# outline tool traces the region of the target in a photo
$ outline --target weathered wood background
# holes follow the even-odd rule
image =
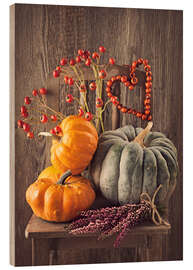
[[[154,123],[154,130],[158,130],[166,134],[174,143],[178,149],[180,171],[177,181],[177,187],[170,201],[169,218],[172,226],[172,230],[168,240],[168,260],[182,260],[182,192],[183,188],[182,181],[182,153],[183,129],[182,64],[182,29],[183,11],[152,10],[117,8],[73,7],[69,6],[29,5],[17,4],[11,7],[11,106],[11,132],[11,192],[13,200],[11,204],[12,211],[11,218],[11,227],[14,234],[11,240],[11,248],[13,252],[12,262],[18,265],[31,265],[31,241],[25,239],[24,233],[25,227],[32,213],[25,200],[25,192],[27,188],[36,178],[40,172],[50,163],[49,156],[49,149],[50,145],[46,137],[38,142],[34,140],[29,142],[21,131],[16,128],[16,121],[19,117],[19,110],[25,96],[29,95],[33,88],[48,87],[51,94],[47,96],[49,104],[66,114],[71,114],[76,112],[78,105],[65,105],[64,100],[65,92],[58,79],[50,80],[49,76],[61,58],[66,56],[73,57],[75,51],[80,48],[85,48],[93,50],[103,44],[107,49],[104,61],[113,56],[119,64],[128,64],[139,57],[149,58],[153,73],[152,111]],[[132,261],[134,252],[128,249],[108,250],[89,250],[83,251],[75,251],[71,250],[66,254],[60,254],[60,263]],[[135,92],[129,93],[122,86],[121,91],[121,102],[127,106],[134,104],[137,109],[142,110],[143,104],[141,88],[137,88]],[[129,123],[140,126],[145,126],[138,118],[121,114],[120,121],[121,126]],[[111,105],[104,115],[106,129],[111,129]],[[90,104],[94,103],[94,94],[92,93],[89,99]]]

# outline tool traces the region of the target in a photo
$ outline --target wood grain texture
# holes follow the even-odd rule
[[[12,264],[19,265],[31,265],[31,242],[25,239],[24,230],[32,212],[25,200],[25,192],[28,186],[34,181],[41,170],[50,164],[49,153],[50,142],[45,138],[38,141],[28,141],[22,131],[16,128],[16,121],[19,117],[19,108],[23,102],[23,98],[29,94],[33,88],[39,88],[44,86],[49,88],[48,102],[56,109],[66,114],[76,113],[77,105],[67,105],[64,101],[66,89],[59,80],[49,79],[50,74],[61,58],[67,56],[72,57],[77,49],[86,48],[93,51],[101,44],[107,48],[107,52],[104,56],[104,61],[108,62],[108,57],[114,56],[117,64],[129,64],[139,57],[148,58],[152,67],[153,77],[152,110],[154,125],[153,129],[163,132],[174,142],[179,154],[179,172],[176,189],[170,201],[169,218],[172,228],[168,241],[168,260],[182,260],[182,212],[183,206],[182,202],[183,182],[183,150],[182,146],[183,136],[183,106],[182,47],[183,15],[182,11],[152,10],[115,8],[76,7],[66,6],[32,5],[16,4],[10,8],[15,10],[15,20],[12,13],[11,15],[14,41],[11,45],[12,49],[11,80],[11,92],[12,98],[11,115],[12,119],[11,130],[12,137],[11,170],[11,188],[15,195],[12,199],[12,207],[15,211],[10,224],[15,228],[13,239],[16,245],[13,249]],[[128,107],[132,105],[138,110],[143,110],[143,86],[137,87],[135,91],[130,93],[121,85],[120,94],[121,102]],[[121,251],[105,250],[89,250],[85,253],[79,253],[79,261],[81,256],[85,263],[94,260],[98,261],[101,256],[108,261],[113,261],[113,254],[122,261]],[[146,123],[134,117],[121,114],[119,125],[122,126],[130,123],[136,126],[144,127]],[[110,104],[104,114],[105,128],[107,130],[112,128],[111,120],[112,110]],[[126,249],[124,257],[131,261],[130,251]],[[93,104],[95,100],[94,94],[89,97],[89,102]],[[77,257],[72,255],[74,264]],[[59,257],[60,263],[63,258]]]

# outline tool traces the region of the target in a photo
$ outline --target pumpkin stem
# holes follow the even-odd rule
[[[59,136],[55,135],[48,132],[39,132],[38,134],[39,136],[52,137],[54,139],[58,140],[58,141],[62,138]]]
[[[144,145],[143,141],[145,137],[150,131],[153,125],[153,122],[148,122],[148,123],[145,129],[141,131],[133,141],[139,143],[143,148],[144,146]]]
[[[72,174],[71,170],[67,170],[60,178],[57,183],[57,184],[64,185],[65,181],[68,177],[72,175]]]

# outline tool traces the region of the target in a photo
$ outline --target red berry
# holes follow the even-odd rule
[[[87,121],[91,121],[93,117],[92,113],[88,112],[86,112],[85,117],[85,118]]]
[[[91,59],[89,58],[87,58],[86,62],[85,60],[85,65],[90,66],[91,64]]]
[[[77,63],[80,63],[81,61],[81,57],[78,55],[75,60],[76,60]]]
[[[111,99],[111,101],[114,105],[118,105],[119,103],[118,98],[115,96],[113,96],[109,99]]]
[[[152,116],[150,114],[148,117],[148,121],[151,121],[152,120]]]
[[[60,76],[60,71],[58,70],[54,70],[53,73],[53,77],[55,77],[55,78]]]
[[[151,92],[151,88],[148,88],[145,90],[146,94],[152,93]]]
[[[55,133],[57,134],[62,133],[62,128],[61,130],[60,126],[56,126],[54,129]]]
[[[152,83],[150,82],[146,82],[145,84],[146,88],[151,88],[152,87]]]
[[[150,104],[151,103],[150,99],[145,99],[144,101],[144,105]]]
[[[125,113],[129,110],[125,107],[123,107],[120,109],[122,113]]]
[[[86,86],[83,84],[81,84],[79,89],[81,93],[82,92],[85,92],[86,90]]]
[[[64,76],[64,80],[65,84],[68,84],[68,80],[69,80],[68,76]]]
[[[116,80],[121,80],[121,75],[117,75],[116,78]]]
[[[98,108],[103,106],[103,100],[101,98],[97,98],[96,101],[96,107]]]
[[[50,132],[51,134],[55,135],[56,134],[55,129],[51,129]]]
[[[142,118],[141,116],[142,120],[146,120],[147,119],[147,115],[143,114],[142,113]]]
[[[104,79],[106,77],[106,73],[105,70],[101,70],[99,73],[99,78]]]
[[[133,112],[133,111],[130,107],[128,110],[128,114],[132,114]]]
[[[145,110],[145,114],[148,115],[150,114],[150,110]]]
[[[130,85],[130,82],[128,81],[127,81],[123,84],[127,87],[131,86]]]
[[[144,68],[145,71],[147,72],[151,70],[151,66],[149,65],[145,65]]]
[[[99,52],[104,53],[105,53],[106,49],[104,46],[100,46],[99,48]]]
[[[144,65],[147,65],[148,64],[148,60],[146,59],[144,59],[143,62]]]
[[[31,139],[34,138],[34,133],[32,132],[28,132],[27,135],[27,137]]]
[[[18,120],[17,123],[18,128],[23,128],[23,123],[25,123],[21,120]]]
[[[73,66],[74,65],[76,64],[76,61],[73,59],[72,58],[69,62],[69,64]]]
[[[92,91],[96,90],[96,83],[95,82],[91,82],[89,86],[90,90],[92,90]]]
[[[143,59],[141,58],[140,57],[137,61],[138,64],[142,64],[143,63]]]
[[[142,117],[142,113],[138,112],[137,111],[136,115],[139,119],[140,118]]]
[[[111,92],[111,88],[110,87],[106,87],[106,89],[105,89],[107,93]]]
[[[147,76],[146,81],[149,82],[147,81],[152,81],[152,76]]]
[[[24,103],[28,105],[29,104],[31,103],[31,99],[29,97],[25,97],[24,99]]]
[[[110,80],[108,81],[107,82],[107,86],[110,87],[112,86],[112,81]]]
[[[150,105],[146,105],[145,108],[146,110],[150,110]]]
[[[25,106],[21,106],[20,111],[22,113],[28,112],[27,111],[27,110]]]
[[[30,130],[30,125],[27,123],[23,123],[23,129],[26,133],[27,132]]]
[[[63,66],[67,64],[68,60],[66,58],[62,58],[60,62],[60,66],[61,65]]]
[[[113,58],[109,58],[109,64],[115,65],[113,64],[115,64],[115,59]]]
[[[134,69],[135,69],[137,65],[137,61],[134,61],[132,64],[131,68]]]
[[[96,52],[95,51],[92,55],[92,58],[95,59],[99,57],[99,54]]]
[[[46,95],[47,91],[45,88],[40,88],[39,91],[40,95]]]
[[[121,78],[121,82],[123,82],[123,83],[127,81],[127,76],[122,76]]]
[[[108,92],[107,95],[108,97],[112,97],[113,96],[111,92]]]
[[[82,108],[80,107],[78,110],[78,116],[81,116],[79,117],[83,116],[84,112]]]
[[[84,50],[80,49],[78,51],[78,55],[83,56],[84,52]]]
[[[59,65],[58,67],[57,65],[56,70],[61,71],[61,67]]]
[[[134,86],[135,85],[138,83],[138,79],[135,77],[134,76],[131,80],[131,82]]]
[[[129,89],[131,92],[134,88],[134,86],[132,85],[131,86],[130,84]]]
[[[69,93],[66,97],[66,102],[68,103],[72,103],[74,99],[74,97],[70,94]]]
[[[26,118],[28,117],[28,112],[26,111],[27,112],[23,112],[22,115],[25,119]]]
[[[32,92],[33,97],[34,96],[37,96],[38,94],[38,92],[35,88]]]
[[[44,114],[40,117],[40,121],[43,123],[46,123],[48,121],[48,117]]]
[[[53,122],[57,121],[57,116],[55,115],[51,115],[50,117]]]
[[[68,79],[68,84],[71,85],[75,84],[74,83],[73,79],[71,78]]]

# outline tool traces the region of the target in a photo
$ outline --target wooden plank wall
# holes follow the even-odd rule
[[[50,143],[45,138],[39,141],[28,141],[24,135],[16,126],[16,121],[19,117],[19,110],[25,96],[29,95],[32,89],[48,86],[52,95],[48,95],[49,103],[57,109],[67,114],[75,113],[77,106],[66,105],[63,100],[65,95],[63,89],[58,80],[49,80],[49,75],[62,57],[67,56],[72,57],[75,51],[80,48],[87,48],[94,51],[99,45],[103,45],[108,49],[104,61],[113,56],[119,64],[128,64],[139,57],[149,58],[153,73],[153,96],[152,109],[154,124],[154,129],[165,133],[176,145],[179,155],[180,172],[177,181],[177,187],[170,202],[170,210],[169,219],[173,228],[168,240],[168,260],[178,260],[182,259],[182,170],[183,113],[182,80],[182,29],[183,11],[104,8],[17,4],[11,7],[12,15],[11,19],[12,23],[11,42],[11,47],[15,46],[15,57],[13,48],[10,53],[14,60],[12,68],[11,79],[16,81],[11,84],[12,118],[16,120],[11,122],[11,131],[15,136],[15,145],[12,143],[12,162],[15,158],[15,166],[12,166],[11,187],[15,189],[15,194],[11,209],[15,211],[15,218],[13,222],[15,226],[15,234],[11,245],[13,252],[15,239],[15,252],[11,262],[17,265],[31,265],[31,245],[30,240],[26,240],[24,236],[25,227],[32,212],[25,200],[25,192],[27,188],[36,178],[40,171],[50,163],[49,154]],[[83,252],[71,251],[64,255],[68,256],[68,263],[74,263],[78,261],[91,262],[112,261],[117,257],[117,261],[132,261],[134,254],[133,250],[88,250]],[[121,102],[127,106],[134,104],[136,109],[143,110],[143,97],[141,89],[137,88],[134,93],[129,93],[122,86],[121,91]],[[144,123],[132,116],[120,115],[120,125],[122,126],[128,123],[143,127]],[[106,129],[111,129],[111,107],[109,106],[104,116]],[[94,103],[95,98],[93,93],[89,99],[90,104]],[[14,135],[10,141],[14,144]]]

